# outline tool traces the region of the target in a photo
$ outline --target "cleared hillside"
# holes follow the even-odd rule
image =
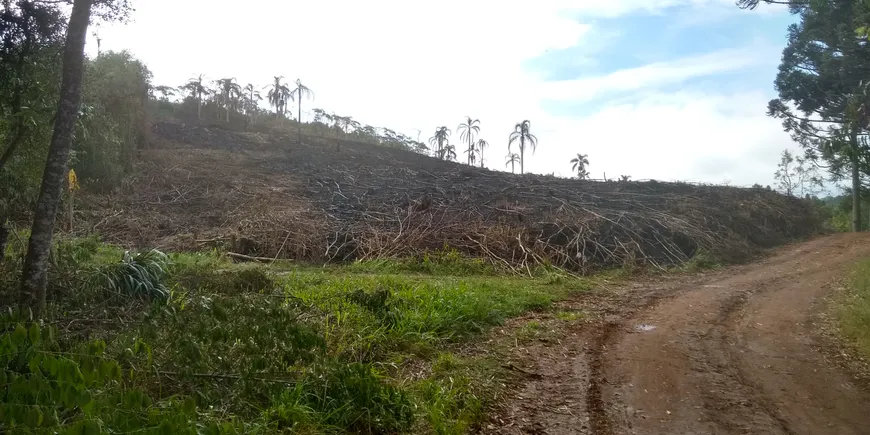
[[[762,249],[819,232],[821,223],[810,204],[765,190],[655,182],[593,182],[532,175],[520,176],[443,161],[407,151],[366,144],[307,137],[301,145],[294,137],[263,133],[242,133],[170,122],[154,124],[155,146],[140,153],[134,178],[109,194],[87,194],[79,211],[82,230],[100,233],[106,241],[132,246],[190,250],[219,246],[250,256],[287,258],[317,262],[414,255],[446,247],[512,267],[544,262],[583,271],[600,267],[645,262],[663,266],[684,262],[702,249],[724,260],[739,261]]]

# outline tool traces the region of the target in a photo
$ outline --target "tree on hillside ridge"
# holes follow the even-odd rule
[[[480,138],[477,142],[477,148],[479,155],[480,163],[480,167],[483,168],[484,166],[484,161],[483,152],[484,148],[488,147],[489,143],[485,140]]]
[[[456,148],[453,144],[447,143],[443,148],[442,152],[444,160],[451,161],[456,161],[457,157]]]
[[[256,116],[259,103],[262,99],[262,97],[259,92],[255,89],[254,85],[249,83],[243,89],[245,97],[244,108],[246,114],[249,118],[252,125],[256,124]]]
[[[469,116],[466,116],[466,121],[462,123],[458,126],[458,132],[460,132],[460,140],[467,142],[468,146],[465,152],[468,156],[468,163],[473,166],[474,152],[474,143],[475,135],[480,133],[480,123],[479,119],[473,119]]]
[[[579,179],[583,180],[588,178],[589,174],[586,168],[589,164],[588,156],[584,154],[577,153],[576,157],[575,157],[569,161],[572,165],[572,171],[576,172]]]
[[[472,145],[472,148],[470,148],[464,151],[465,154],[467,154],[467,161],[470,166],[474,166],[476,161],[476,151],[477,151]]]
[[[429,139],[429,143],[436,147],[435,152],[436,156],[440,159],[444,159],[444,145],[449,139],[451,132],[446,126],[441,126],[436,129],[434,136]]]
[[[209,92],[203,83],[204,78],[202,73],[196,77],[190,79],[180,88],[190,92],[190,96],[197,102],[197,111],[198,119],[202,119],[203,96],[207,96]]]
[[[818,168],[806,159],[799,156],[795,157],[790,151],[784,150],[781,155],[781,158],[774,176],[780,190],[788,196],[793,196],[804,197],[807,195],[816,195],[821,189],[824,183],[818,173]]]
[[[296,87],[291,91],[290,96],[291,100],[295,98],[298,103],[298,139],[301,144],[302,140],[302,135],[301,128],[302,124],[301,111],[302,98],[306,96],[313,100],[313,92],[307,87],[302,84],[300,79],[296,79]]]
[[[274,80],[272,85],[266,87],[270,89],[267,95],[267,99],[271,106],[275,108],[276,118],[279,118],[283,124],[284,115],[288,104],[288,100],[292,100],[291,90],[286,85],[282,83],[283,76],[274,76]]]
[[[511,152],[511,148],[514,143],[518,143],[519,153],[519,162],[521,171],[521,175],[524,174],[524,164],[525,150],[527,146],[531,146],[533,154],[537,144],[537,137],[530,133],[530,120],[525,120],[516,124],[514,131],[510,134],[509,141],[509,153]]]
[[[511,172],[515,174],[515,164],[521,161],[519,154],[514,153],[510,153],[509,155],[508,153],[507,160],[505,166],[511,165]]]
[[[226,111],[226,122],[230,122],[230,112],[231,108],[241,95],[242,91],[241,87],[235,82],[236,78],[226,78],[218,80],[218,81],[223,97],[223,101]]]

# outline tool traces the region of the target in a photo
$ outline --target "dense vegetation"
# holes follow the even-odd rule
[[[43,323],[32,322],[26,311],[3,311],[0,326],[0,374],[7,389],[0,407],[0,429],[28,432],[107,433],[135,430],[158,433],[397,433],[463,433],[482,422],[484,408],[496,402],[510,376],[500,365],[499,354],[460,345],[506,319],[528,310],[546,310],[553,300],[590,288],[591,281],[574,279],[554,269],[539,268],[529,277],[504,277],[484,262],[464,260],[453,251],[435,252],[419,261],[359,262],[348,268],[305,268],[279,262],[266,266],[231,263],[227,257],[213,252],[165,256],[156,251],[133,255],[90,238],[58,240],[50,294],[55,295]],[[13,289],[23,245],[15,237],[2,268],[2,290]]]
[[[870,260],[866,259],[857,264],[846,282],[844,293],[837,304],[836,311],[837,326],[843,335],[856,350],[859,356],[865,361],[870,361]]]
[[[768,106],[769,115],[782,120],[784,128],[802,148],[805,155],[793,162],[806,169],[824,167],[831,181],[849,180],[850,184],[848,191],[852,197],[852,229],[859,232],[863,227],[862,210],[870,177],[870,144],[867,139],[870,132],[870,97],[866,72],[870,66],[870,45],[867,40],[870,21],[870,3],[865,0],[787,1],[765,0],[739,0],[737,4],[747,8],[755,8],[761,3],[787,4],[792,13],[799,17],[799,22],[789,26],[787,43],[775,82],[778,98],[771,100]],[[784,155],[777,176],[785,193],[794,194],[791,174],[801,178],[807,172],[790,174],[788,167],[793,157]],[[809,174],[805,184],[812,184],[813,175]]]

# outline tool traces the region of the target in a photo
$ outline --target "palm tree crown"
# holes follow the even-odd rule
[[[507,167],[510,164],[512,173],[515,173],[515,165],[516,163],[521,161],[519,155],[515,153],[509,153],[505,166]]]
[[[518,143],[519,153],[519,160],[522,175],[524,172],[524,155],[526,147],[530,146],[534,154],[537,143],[537,137],[530,133],[530,120],[525,120],[516,124],[514,132],[512,132],[509,138],[509,152],[510,154],[511,147],[514,143]]]
[[[302,99],[307,96],[310,100],[314,98],[313,91],[307,87],[303,85],[300,79],[297,79],[295,83],[296,83],[296,88],[292,90],[290,94],[291,100],[294,99],[298,102],[298,128],[299,140],[301,143],[301,127],[302,123],[301,114],[301,109]]]
[[[226,121],[229,122],[230,109],[233,104],[238,98],[241,95],[242,91],[241,87],[235,82],[236,78],[226,78],[218,80],[218,84],[222,93],[223,98],[226,111]]]
[[[202,117],[201,113],[203,96],[208,94],[208,89],[203,85],[204,77],[202,73],[198,76],[190,79],[180,88],[190,92],[191,96],[197,103],[198,119]]]
[[[429,143],[437,147],[435,151],[436,155],[439,159],[444,159],[444,145],[449,139],[451,132],[446,126],[441,126],[436,129],[434,136],[429,139]]]
[[[473,119],[469,116],[466,116],[466,121],[462,123],[458,126],[458,130],[460,133],[460,140],[468,144],[468,148],[465,153],[468,154],[468,158],[469,164],[472,164],[474,150],[474,138],[476,134],[479,134],[480,128],[480,123],[479,119]]]
[[[457,157],[456,149],[454,145],[447,143],[443,148],[442,152],[443,156],[442,158],[449,161],[455,161]]]
[[[267,95],[268,102],[275,108],[277,117],[282,117],[286,110],[287,103],[293,99],[293,96],[290,90],[286,85],[282,83],[283,76],[275,76],[273,82]]]
[[[584,179],[588,178],[588,173],[586,168],[589,164],[588,155],[578,153],[574,158],[569,161],[572,163],[572,171],[575,171],[580,179]]]
[[[479,155],[480,163],[480,167],[483,168],[484,166],[483,152],[484,148],[488,147],[489,143],[485,140],[483,139],[479,139],[476,144]]]

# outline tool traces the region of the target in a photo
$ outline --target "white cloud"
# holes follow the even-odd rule
[[[530,119],[541,142],[537,154],[528,158],[527,170],[568,175],[568,159],[578,151],[590,154],[594,173],[607,172],[609,176],[627,172],[636,178],[685,179],[721,182],[723,174],[705,174],[693,168],[710,160],[732,158],[746,165],[733,166],[726,175],[736,183],[750,184],[757,178],[769,179],[778,151],[789,143],[777,122],[763,116],[768,95],[753,93],[736,95],[706,94],[660,95],[655,88],[695,77],[742,69],[770,59],[768,51],[729,50],[668,62],[659,62],[602,76],[549,84],[523,68],[524,62],[548,50],[569,48],[591,37],[590,26],[573,17],[615,16],[636,10],[653,10],[676,5],[720,5],[734,0],[545,0],[533,6],[507,7],[505,2],[447,0],[439,2],[412,2],[393,0],[314,2],[286,2],[278,0],[249,0],[226,10],[207,0],[151,0],[138,2],[133,24],[106,26],[100,30],[104,49],[129,49],[152,68],[156,83],[176,85],[201,72],[213,78],[235,77],[242,83],[269,84],[273,75],[284,75],[290,82],[300,77],[317,95],[307,108],[319,107],[378,126],[386,126],[414,137],[421,128],[425,140],[439,124],[454,129],[466,114],[482,119],[482,136],[493,145],[486,152],[488,166],[503,170],[508,137],[515,121]],[[544,99],[583,101],[613,91],[637,91],[643,98],[639,103],[610,105],[585,118],[568,118],[549,115],[539,106]],[[757,109],[750,114],[722,112],[719,107],[736,105]]]
[[[729,95],[710,93],[684,93],[656,95],[637,103],[608,106],[593,115],[579,119],[559,119],[550,127],[555,133],[542,142],[537,154],[528,166],[535,172],[547,172],[555,170],[557,174],[570,175],[569,159],[578,152],[589,154],[593,176],[600,179],[606,172],[609,178],[625,174],[637,179],[682,180],[706,182],[722,182],[727,179],[736,185],[771,184],[775,164],[782,149],[795,147],[777,121],[764,116],[764,108],[769,96],[761,92],[746,92]]]
[[[776,59],[778,53],[765,47],[755,47],[755,50],[731,49],[673,60],[652,63],[640,67],[620,70],[603,76],[548,83],[542,86],[542,96],[549,99],[582,102],[607,93],[642,90],[681,82],[694,78],[743,70],[747,68],[765,64],[771,64],[771,59]]]

